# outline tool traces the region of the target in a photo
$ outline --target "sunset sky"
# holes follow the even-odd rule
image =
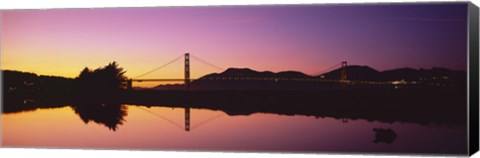
[[[344,60],[351,65],[368,65],[380,71],[404,67],[421,68],[444,67],[457,70],[466,70],[467,48],[467,3],[459,4],[435,4],[351,5],[259,6],[185,7],[132,8],[77,9],[25,10],[1,10],[1,68],[5,69],[32,72],[39,74],[72,77],[77,76],[84,67],[97,68],[116,60],[127,72],[126,76],[132,77],[142,74],[188,52],[220,67],[246,67],[261,71],[274,71],[295,70],[310,74],[315,74]],[[192,77],[215,71],[197,68]],[[153,74],[144,78],[159,78]]]

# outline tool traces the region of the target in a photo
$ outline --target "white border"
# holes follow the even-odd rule
[[[231,0],[225,0],[221,1],[215,0],[186,0],[164,1],[140,0],[51,0],[0,0],[0,10],[19,9],[38,9],[61,8],[84,8],[125,7],[141,7],[164,6],[194,6],[217,5],[241,5],[272,4],[330,4],[334,3],[338,4],[349,3],[375,3],[386,2],[390,3],[427,2],[440,2],[465,1],[463,0],[322,0],[243,0],[239,1]],[[115,157],[119,158],[130,157],[158,157],[162,156],[173,157],[193,157],[197,158],[236,157],[273,157],[277,158],[296,157],[302,158],[325,157],[329,158],[346,157],[414,157],[425,158],[433,156],[411,156],[383,155],[379,156],[373,155],[362,155],[358,154],[354,155],[324,154],[312,154],[258,153],[236,153],[214,152],[183,152],[161,151],[140,151],[118,150],[90,150],[68,149],[33,149],[11,148],[0,148],[0,153],[1,157],[17,157],[56,158],[62,158],[66,157],[71,158],[94,158]],[[473,3],[479,6],[480,0],[472,0]],[[480,158],[480,154],[476,153],[473,157]]]

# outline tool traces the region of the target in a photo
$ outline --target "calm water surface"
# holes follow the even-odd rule
[[[51,109],[40,109],[33,111],[6,114],[2,114],[2,132],[3,146],[14,147],[69,148],[133,149],[152,150],[196,150],[219,151],[271,151],[294,152],[370,152],[441,153],[466,153],[466,130],[462,128],[404,123],[391,123],[371,122],[364,120],[345,120],[329,118],[318,118],[310,116],[292,116],[258,113],[247,115],[238,115],[230,116],[223,112],[203,109],[190,109],[190,131],[185,130],[185,108],[157,107],[126,105],[128,113],[115,131],[102,124],[92,121],[84,122],[74,111],[70,106]],[[395,138],[388,143],[386,141],[374,142],[376,135],[373,128],[382,129],[391,129],[395,134]]]

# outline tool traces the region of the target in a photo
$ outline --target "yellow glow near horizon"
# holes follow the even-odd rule
[[[71,59],[59,59],[62,57],[57,53],[51,52],[49,53],[39,54],[34,58],[23,58],[23,53],[2,53],[1,68],[3,70],[10,70],[34,73],[38,75],[57,76],[71,78],[77,77],[84,68],[87,67],[92,70],[104,66],[113,61],[108,61],[101,59],[95,59],[85,60],[81,58],[75,62],[71,62]],[[167,78],[184,79],[183,64],[183,58],[173,65],[177,67],[175,72],[153,72],[153,73],[143,77],[140,79],[162,79]],[[142,65],[141,61],[135,62],[124,62],[128,64],[122,64],[122,61],[117,61],[120,67],[126,71],[125,75],[130,78],[140,75],[138,72],[143,72],[149,68],[151,69],[153,65]],[[183,84],[183,81],[176,81],[174,82],[134,82],[132,86],[136,87],[151,88],[159,85],[172,84]],[[216,71],[200,67],[191,67],[191,78],[194,79],[199,78],[207,74],[216,72]],[[49,60],[49,56],[55,56],[56,60]],[[21,50],[33,52],[33,51],[26,49],[21,49]],[[70,53],[73,54],[83,54],[79,52],[77,53]],[[87,63],[89,65],[83,65],[83,63]],[[35,54],[37,53],[26,53],[29,54]],[[173,73],[173,75],[167,73]]]

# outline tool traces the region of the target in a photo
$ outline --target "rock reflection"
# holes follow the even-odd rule
[[[391,129],[390,128],[386,129],[378,128],[373,128],[373,130],[375,133],[375,140],[372,142],[377,143],[378,143],[382,142],[387,144],[391,144],[395,141],[397,136],[395,132]]]

